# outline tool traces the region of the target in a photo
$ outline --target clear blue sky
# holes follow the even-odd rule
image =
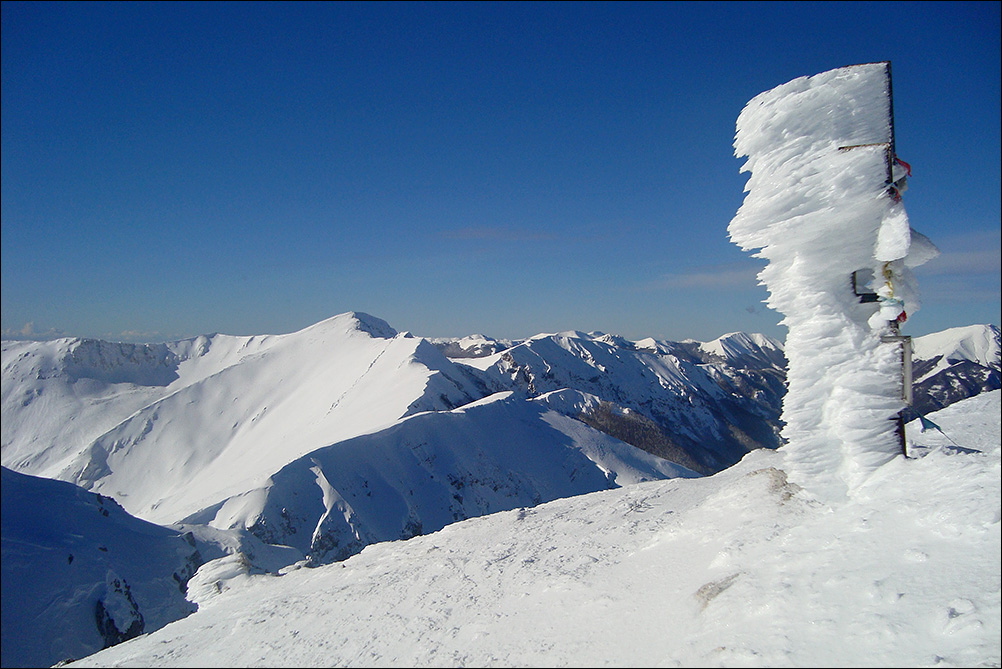
[[[743,200],[745,179],[732,147],[735,120],[749,98],[794,78],[860,62],[892,60],[898,154],[914,168],[905,202],[913,225],[945,252],[919,273],[924,305],[905,327],[913,335],[974,323],[1000,323],[1000,3],[928,2],[886,3],[316,3],[2,3],[2,325],[4,337],[67,335],[154,341],[211,333],[254,334],[291,332],[343,311],[366,311],[416,335],[523,337],[566,329],[599,330],[632,338],[707,339],[738,330],[785,336],[754,277],[761,264],[728,241],[726,227]]]

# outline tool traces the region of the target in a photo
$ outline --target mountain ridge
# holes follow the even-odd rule
[[[115,344],[98,340],[61,339],[46,343],[4,341],[3,464],[19,471],[92,484],[108,475],[108,460],[161,433],[166,413],[176,422],[193,407],[214,402],[219,416],[232,415],[232,423],[196,426],[188,441],[200,443],[215,429],[214,444],[230,443],[256,431],[269,443],[301,442],[302,430],[291,436],[280,427],[262,431],[261,424],[312,421],[314,436],[297,450],[302,454],[344,438],[387,426],[405,416],[424,411],[449,410],[495,393],[515,389],[531,397],[569,387],[604,401],[600,417],[594,404],[589,406],[591,425],[626,437],[608,424],[629,415],[650,423],[645,446],[662,457],[671,453],[679,463],[707,474],[729,465],[752,447],[778,447],[778,421],[783,390],[782,343],[758,334],[730,333],[710,342],[630,341],[612,334],[568,331],[508,343],[478,335],[452,340],[430,340],[399,332],[383,320],[361,312],[345,312],[291,334],[238,337],[217,334],[155,345]],[[923,413],[998,384],[998,327],[968,326],[916,339],[916,411]],[[276,413],[275,397],[261,388],[272,385],[284,388],[281,404],[293,397],[311,410]],[[294,380],[272,369],[283,357],[301,369]],[[264,478],[296,456],[285,454],[250,478]],[[344,360],[319,372],[315,367],[339,350]],[[321,417],[346,410],[363,420],[341,416],[336,424]],[[191,447],[186,458],[204,457],[211,448]],[[242,409],[222,405],[220,397],[232,398]],[[387,406],[388,386],[401,391]],[[383,403],[381,418],[372,420],[372,410]],[[304,346],[317,353],[304,363]],[[43,414],[49,427],[37,432]],[[971,346],[972,338],[990,344]],[[146,507],[163,500],[149,498]]]
[[[67,339],[50,342],[3,342],[3,466],[20,469],[87,484],[93,505],[112,497],[125,509],[168,527],[201,554],[186,569],[204,566],[190,583],[189,601],[207,602],[254,573],[277,573],[293,564],[316,566],[352,558],[368,546],[440,531],[462,520],[646,482],[713,474],[743,460],[751,451],[776,449],[784,373],[781,343],[765,337],[733,332],[711,342],[632,341],[608,333],[568,331],[508,343],[478,335],[456,340],[429,340],[395,330],[383,320],[349,311],[288,335],[237,337],[216,334],[151,346]],[[998,369],[998,328],[980,325],[917,341],[917,366],[931,365],[922,380],[931,391],[949,390],[944,402],[982,393]],[[147,607],[118,597],[119,623]]]

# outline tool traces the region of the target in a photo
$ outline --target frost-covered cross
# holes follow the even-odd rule
[[[769,292],[768,305],[782,314],[787,333],[788,387],[782,414],[790,478],[820,496],[835,500],[853,491],[876,468],[903,452],[903,426],[900,419],[911,384],[905,376],[908,338],[900,336],[899,324],[920,307],[911,268],[939,254],[932,242],[911,228],[901,197],[910,168],[896,157],[889,61],[843,67],[809,77],[801,77],[754,97],[737,117],[735,155],[748,158],[740,170],[750,172],[745,201],[728,227],[731,241],[769,262],[758,276]]]

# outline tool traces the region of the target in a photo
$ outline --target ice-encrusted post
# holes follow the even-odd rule
[[[898,324],[919,308],[909,268],[936,255],[935,247],[911,228],[901,200],[907,168],[895,154],[891,101],[890,62],[854,65],[796,79],[753,98],[738,116],[734,153],[748,158],[740,170],[750,172],[745,200],[728,228],[732,242],[769,262],[758,276],[769,292],[768,305],[782,314],[787,334],[788,388],[781,415],[790,477],[819,496],[838,499],[859,485],[875,468],[902,453],[903,437],[899,419],[908,389],[903,386],[904,342]]]

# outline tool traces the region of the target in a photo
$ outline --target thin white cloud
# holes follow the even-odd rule
[[[1002,299],[1002,232],[998,230],[966,232],[944,239],[940,245],[941,255],[918,267],[915,271],[923,301],[944,303],[952,301],[979,302],[990,302]]]
[[[985,248],[973,250],[951,251],[942,251],[941,255],[931,260],[917,269],[916,273],[920,275],[966,275],[989,274],[999,275],[1002,270],[1002,253],[997,245],[993,248]]]
[[[4,328],[1,333],[3,339],[41,341],[61,338],[68,336],[64,331],[52,328],[44,331],[39,331],[35,329],[35,323],[33,321],[25,323],[21,328]]]
[[[148,331],[126,330],[116,335],[106,335],[106,338],[112,340],[133,343],[147,343],[168,340],[158,331]]]
[[[758,286],[757,275],[761,268],[755,266],[750,266],[743,263],[739,265],[708,266],[680,272],[666,274],[645,284],[644,288],[648,290],[666,290],[683,288],[687,289],[724,290],[751,288]]]

